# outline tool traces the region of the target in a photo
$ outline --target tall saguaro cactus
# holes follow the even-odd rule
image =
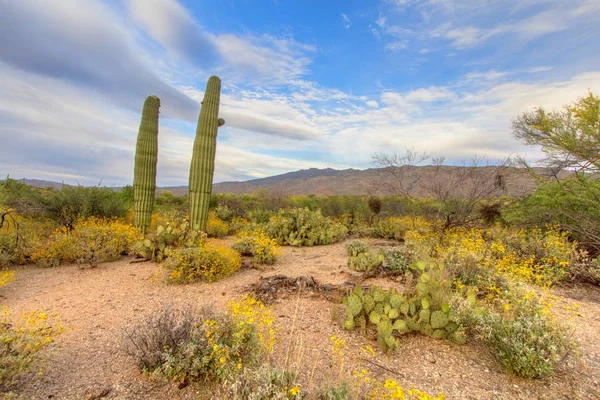
[[[134,180],[133,184],[134,194],[134,225],[139,228],[145,233],[150,225],[155,196],[158,146],[158,127],[160,100],[157,96],[148,96],[144,103],[139,131],[137,139],[134,170]]]
[[[218,127],[224,125],[224,120],[218,117],[220,97],[221,81],[217,76],[211,76],[208,81],[199,117],[193,151],[189,180],[190,223],[193,229],[205,230],[207,220],[215,163],[216,143]]]

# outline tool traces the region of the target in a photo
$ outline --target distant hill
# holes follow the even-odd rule
[[[225,193],[244,194],[262,191],[286,195],[305,195],[309,194],[320,195],[392,195],[397,193],[396,188],[400,184],[411,189],[407,191],[412,195],[426,197],[430,191],[429,185],[436,179],[441,182],[454,182],[462,186],[462,190],[470,190],[468,182],[481,182],[487,179],[495,179],[495,167],[411,166],[401,173],[396,169],[375,168],[365,170],[349,169],[343,170],[311,168],[287,173],[270,177],[238,182],[221,182],[213,185],[213,191],[217,193]],[[502,171],[505,188],[505,194],[512,196],[521,196],[531,192],[538,186],[538,182],[525,170],[521,168],[508,168]],[[178,195],[183,195],[188,192],[187,185],[177,187],[165,187],[160,190],[169,190]],[[461,183],[460,178],[467,174],[475,174],[478,178]],[[550,172],[545,169],[536,167],[536,171],[541,177]],[[567,176],[568,172],[562,172],[562,177]]]
[[[460,186],[462,190],[471,190],[468,182],[481,182],[495,178],[495,167],[411,166],[401,171],[397,168],[377,168],[362,170],[353,169],[337,170],[329,168],[323,169],[312,168],[269,177],[244,181],[224,182],[213,184],[213,192],[220,193],[246,194],[263,191],[285,195],[309,195],[391,195],[397,193],[396,188],[400,185],[409,188],[410,195],[425,197],[430,193],[432,181],[451,183]],[[538,184],[525,169],[518,168],[508,168],[501,172],[506,195],[521,196],[534,190]],[[60,189],[63,183],[32,179],[23,179],[26,184],[37,187],[52,187]],[[188,191],[187,186],[160,187],[158,191],[168,190],[177,195],[185,195]],[[542,176],[549,171],[539,167],[536,172]],[[478,178],[461,180],[465,175],[475,176]],[[561,176],[567,176],[569,172],[562,172]]]
[[[17,181],[25,183],[25,184],[33,187],[42,188],[47,188],[51,187],[56,189],[60,189],[64,186],[73,186],[53,181],[42,180],[34,179],[28,179],[24,178],[22,179],[16,179]]]

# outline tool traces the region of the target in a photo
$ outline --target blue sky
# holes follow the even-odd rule
[[[214,73],[222,78],[221,114],[227,124],[219,130],[215,181],[252,179],[310,167],[369,168],[375,152],[403,152],[407,147],[445,157],[451,165],[483,155],[492,161],[518,153],[533,161],[542,157],[539,149],[524,146],[511,136],[510,120],[537,105],[554,110],[591,90],[600,93],[600,56],[597,50],[600,39],[600,0],[443,0],[317,1],[260,0],[246,1],[138,0],[3,0],[0,21],[0,140],[2,144],[0,174],[87,184],[123,185],[132,182],[134,149],[142,104],[147,94],[161,97],[158,185],[186,185],[197,116],[207,78]]]

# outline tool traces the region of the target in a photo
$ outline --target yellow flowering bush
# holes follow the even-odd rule
[[[412,247],[420,247],[421,254],[428,253],[444,263],[448,268],[458,274],[465,284],[477,284],[482,276],[490,273],[509,278],[545,286],[549,286],[564,279],[569,273],[570,266],[578,255],[577,244],[568,240],[568,234],[551,227],[544,231],[540,229],[517,229],[497,226],[487,230],[476,228],[458,228],[446,231],[438,240],[407,234],[408,245]]]
[[[206,233],[208,237],[215,238],[221,238],[227,236],[229,233],[230,229],[229,225],[214,214],[214,212],[210,212],[208,216],[206,227]]]
[[[129,252],[137,240],[141,238],[140,232],[133,227],[116,220],[110,220],[93,217],[80,220],[74,224],[73,230],[69,231],[66,227],[58,228],[45,243],[41,243],[31,256],[31,260],[42,266],[56,266],[63,263],[86,263],[94,266],[101,262],[112,261],[119,259],[121,255]]]
[[[419,216],[415,217],[403,216],[405,217],[388,217],[390,218],[380,220],[373,229],[373,235],[376,237],[399,240],[400,241],[405,240],[405,236],[407,232],[412,231],[422,234],[426,234],[431,231],[432,225],[424,218]]]
[[[253,256],[253,260],[258,264],[273,264],[276,262],[277,258],[282,252],[281,247],[276,240],[271,238],[260,228],[257,228],[252,231],[244,231],[239,234],[239,238],[232,246],[233,249],[237,251],[242,255],[249,255]]]
[[[271,311],[260,301],[250,296],[245,296],[240,302],[232,301],[228,303],[228,309],[238,324],[238,327],[243,330],[250,327],[257,332],[259,342],[265,354],[270,355],[273,353],[276,339],[276,332],[273,325],[274,321],[274,317]]]
[[[200,280],[212,282],[233,274],[241,267],[241,258],[240,254],[231,248],[214,244],[208,242],[199,247],[181,248],[173,249],[166,260],[165,266],[169,272],[167,278],[167,282],[178,283],[188,283]]]
[[[156,313],[147,317],[142,323],[131,329],[126,329],[130,353],[136,357],[139,365],[145,372],[174,381],[198,381],[208,379],[220,381],[236,381],[248,369],[254,368],[272,352],[275,338],[273,324],[274,318],[270,310],[257,300],[247,297],[238,302],[228,303],[229,313],[217,313],[208,309],[197,311],[190,307],[176,310],[168,306]]]
[[[10,384],[19,374],[30,368],[33,362],[39,359],[39,351],[52,342],[54,337],[63,330],[58,315],[49,315],[40,311],[35,311],[23,314],[14,321],[9,307],[1,307],[0,312],[0,388],[4,385]]]
[[[0,288],[7,285],[11,282],[15,280],[16,272],[14,271],[4,270],[0,270]]]
[[[350,385],[346,385],[342,378],[346,356],[353,357],[352,354],[346,354],[347,346],[344,339],[334,335],[330,338],[332,342],[332,351],[333,355],[332,366],[337,370],[333,380],[338,383],[342,382],[340,388],[328,388],[325,392],[331,396],[326,398],[360,398],[372,400],[385,400],[389,399],[412,400],[444,400],[445,396],[441,392],[436,397],[415,388],[407,389],[403,388],[398,382],[392,379],[388,379],[382,380],[374,377],[368,367],[360,367],[351,372],[352,379]],[[375,351],[369,346],[361,348],[361,358],[355,359],[352,364],[356,365],[363,359],[370,359],[375,355]]]

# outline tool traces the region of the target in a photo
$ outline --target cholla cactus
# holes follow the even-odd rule
[[[158,125],[160,101],[158,97],[154,96],[148,96],[144,103],[141,121],[136,146],[133,189],[134,189],[134,225],[140,229],[145,233],[148,229],[150,225],[155,196],[158,146]]]
[[[199,117],[193,151],[189,180],[190,223],[193,229],[205,230],[207,219],[214,171],[217,133],[218,127],[224,125],[224,120],[218,117],[220,97],[221,80],[215,76],[211,76],[208,81]]]

